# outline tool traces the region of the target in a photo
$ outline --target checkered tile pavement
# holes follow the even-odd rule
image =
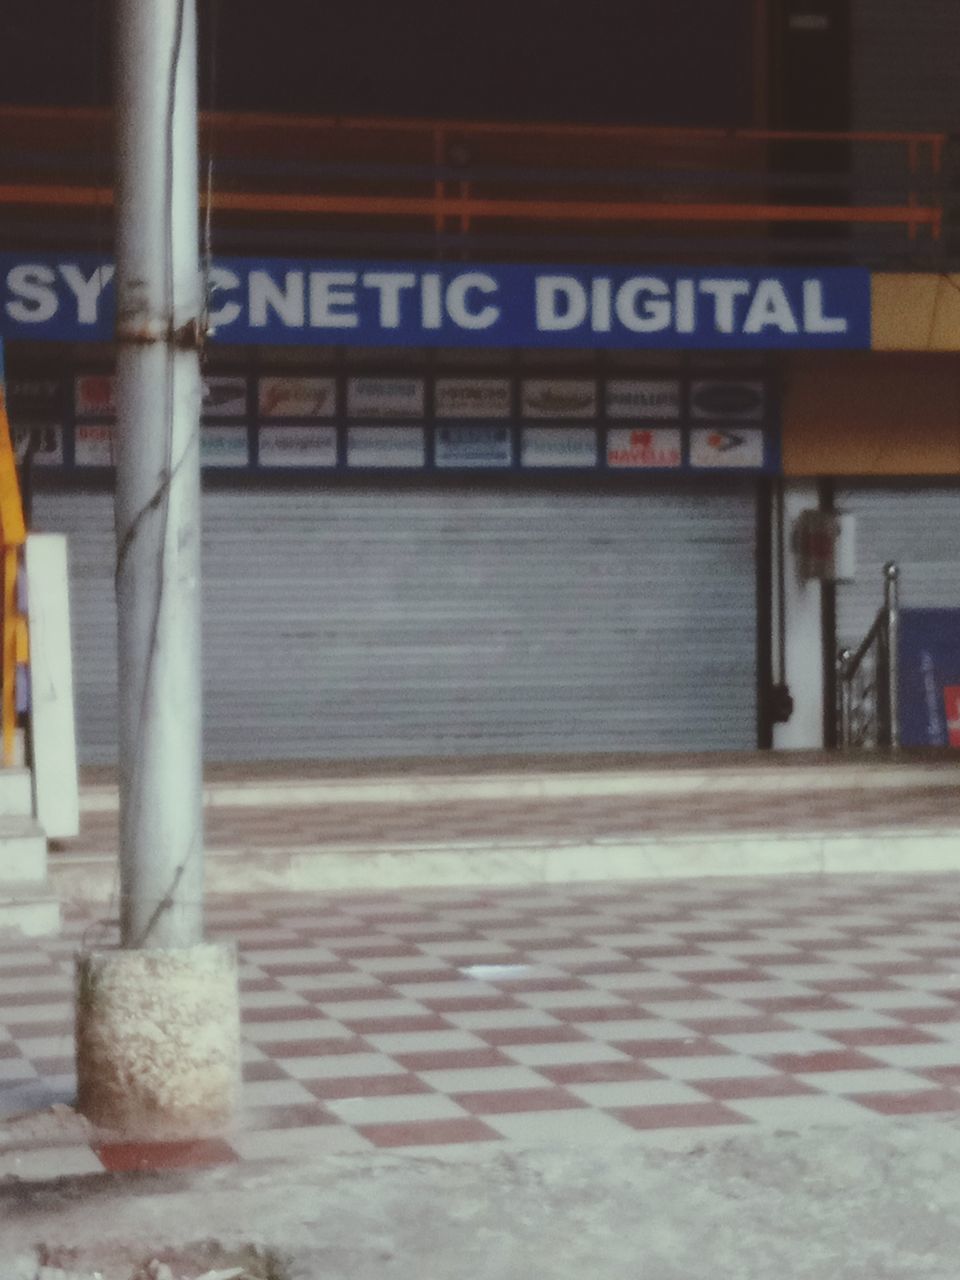
[[[0,1171],[38,1177],[56,1173],[284,1158],[381,1148],[468,1153],[477,1144],[642,1141],[675,1146],[760,1125],[785,1128],[881,1121],[883,1117],[960,1113],[960,876],[745,879],[329,895],[275,895],[211,900],[208,933],[237,941],[240,950],[244,1036],[244,1113],[229,1141],[89,1147],[72,1140],[25,1150],[0,1149]],[[47,941],[0,939],[0,1115],[71,1099],[73,1087],[70,985],[73,952],[80,943],[104,945],[104,927],[70,912],[61,938]]]

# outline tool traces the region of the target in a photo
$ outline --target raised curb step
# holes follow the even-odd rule
[[[696,836],[616,838],[565,843],[556,839],[476,841],[439,845],[398,843],[339,845],[319,849],[283,847],[210,851],[206,857],[206,892],[232,894],[265,891],[380,890],[404,888],[616,880],[677,879],[695,876],[789,875],[960,871],[960,824],[952,829],[835,833],[792,833],[774,836],[752,833]],[[115,892],[116,855],[64,853],[50,858],[50,879],[61,899],[106,904]]]
[[[0,768],[0,820],[10,817],[27,817],[33,814],[33,785],[30,771],[25,768]]]
[[[28,937],[38,937],[56,934],[60,928],[60,904],[52,884],[49,880],[23,885],[0,880],[0,934],[18,934]]]
[[[309,807],[318,805],[427,804],[475,800],[571,799],[594,796],[645,796],[780,793],[802,791],[870,791],[915,787],[960,789],[960,761],[927,765],[902,764],[846,764],[833,768],[818,766],[654,770],[627,770],[403,777],[399,775],[367,778],[282,778],[208,782],[204,788],[205,805],[212,808],[266,808]],[[110,783],[83,786],[79,802],[83,813],[112,812],[118,810],[118,792]]]
[[[19,817],[5,816],[0,818],[0,875],[2,881],[24,885],[42,882],[46,874],[47,846],[46,837],[34,818],[26,816]]]

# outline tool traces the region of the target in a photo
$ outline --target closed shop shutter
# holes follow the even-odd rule
[[[865,635],[883,602],[883,564],[892,560],[900,567],[900,601],[906,607],[960,607],[960,486],[936,484],[871,484],[838,486],[835,498],[836,506],[857,516],[856,544],[857,554],[856,580],[837,587],[837,631],[840,644],[855,644]]]
[[[205,751],[208,760],[465,756],[493,753],[747,749],[756,746],[755,489],[749,482],[658,483],[648,489],[601,491],[597,487],[453,485],[217,489],[204,496]],[[107,494],[38,493],[35,523],[70,534],[79,730],[86,762],[115,758],[115,658],[111,497]]]

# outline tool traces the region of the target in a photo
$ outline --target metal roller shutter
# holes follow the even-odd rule
[[[900,593],[902,605],[917,607],[960,607],[960,486],[916,483],[838,485],[835,497],[836,507],[853,512],[857,518],[857,565],[855,582],[837,587],[837,640],[843,644],[857,643],[867,631],[883,600],[882,564],[892,559],[901,568]]]
[[[563,487],[469,485],[215,490],[204,494],[205,743],[207,759],[358,758],[556,751],[742,749],[756,746],[755,501],[750,483],[664,484],[633,492]],[[114,757],[115,678],[111,498],[104,494],[37,494],[36,523],[71,534],[79,724],[83,758],[91,763]]]

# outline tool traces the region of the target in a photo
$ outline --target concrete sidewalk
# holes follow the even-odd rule
[[[895,760],[815,753],[794,755],[574,758],[524,761],[414,762],[358,766],[283,764],[211,767],[205,784],[209,887],[214,892],[513,883],[526,881],[841,871],[960,868],[960,761],[953,755],[904,754]],[[117,790],[111,772],[97,769],[84,775],[81,837],[53,852],[50,876],[67,899],[97,901],[107,896],[114,877],[117,842]]]

